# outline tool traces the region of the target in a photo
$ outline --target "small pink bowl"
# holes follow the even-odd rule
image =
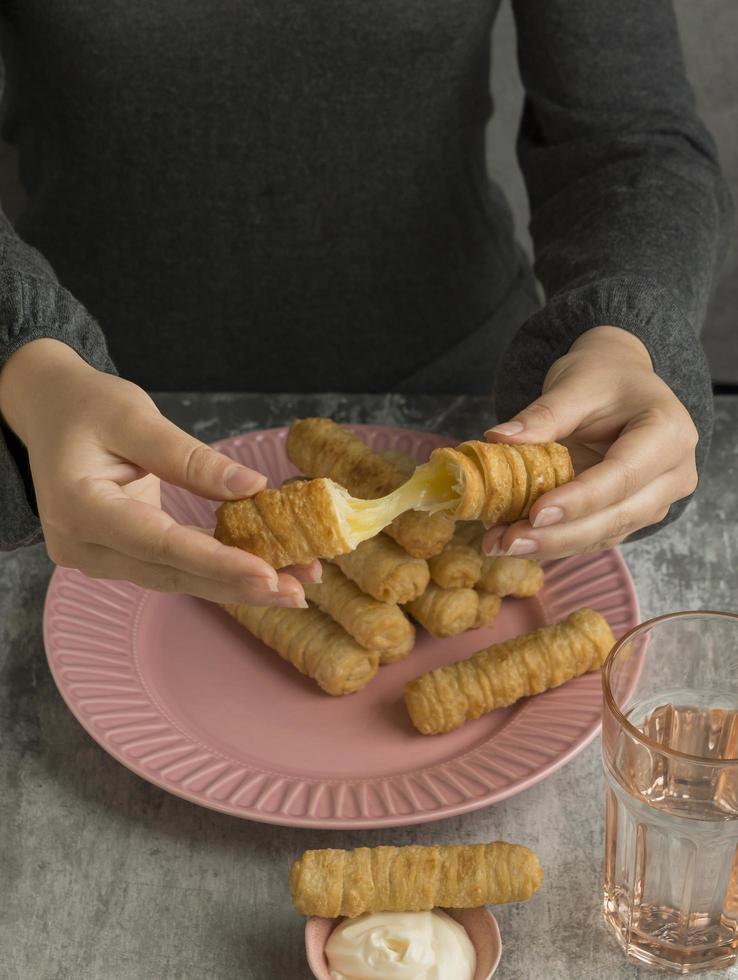
[[[494,974],[500,961],[502,949],[500,933],[496,919],[486,907],[469,909],[443,909],[447,913],[464,927],[475,948],[477,956],[477,964],[474,980],[489,980]],[[325,948],[328,938],[335,927],[341,920],[314,916],[308,919],[305,929],[305,940],[308,963],[316,980],[331,980],[329,968],[325,953]]]

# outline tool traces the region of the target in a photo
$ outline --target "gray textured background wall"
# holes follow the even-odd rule
[[[738,202],[738,0],[675,0],[689,76],[695,89],[700,112],[717,140],[723,166]],[[491,174],[503,187],[512,204],[519,238],[530,252],[530,239],[527,233],[528,211],[525,189],[515,158],[514,142],[523,96],[515,55],[515,31],[509,0],[504,0],[493,36],[493,70],[492,87],[496,110],[488,136],[488,166]],[[738,240],[734,242],[716,286],[703,336],[715,382],[738,384]]]
[[[689,73],[696,91],[700,111],[717,139],[724,168],[738,201],[738,4],[738,0],[675,0]],[[508,0],[504,0],[493,37],[493,73],[492,86],[497,110],[488,135],[488,160],[490,172],[505,190],[512,204],[519,237],[530,251],[530,241],[527,232],[528,211],[525,190],[516,162],[514,144],[522,101],[522,90],[516,63],[514,24]],[[718,281],[710,308],[704,338],[716,382],[738,384],[738,241],[734,243]],[[22,194],[17,182],[14,153],[7,146],[0,149],[0,197],[7,213],[13,218],[22,206]]]

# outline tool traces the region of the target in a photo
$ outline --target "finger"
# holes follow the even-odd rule
[[[599,393],[591,390],[587,376],[580,373],[563,373],[546,392],[510,420],[496,425],[484,434],[489,441],[536,442],[558,441],[574,432],[591,413],[593,405],[598,405],[601,399]]]
[[[302,595],[302,587],[292,576],[286,575],[279,579],[274,569],[260,558],[242,550],[222,544],[209,534],[200,532],[179,524],[163,511],[142,501],[131,499],[114,484],[103,481],[92,481],[81,496],[82,515],[77,520],[86,541],[101,545],[140,561],[174,567],[181,571],[223,583],[232,583],[242,579],[258,580],[264,588],[275,592]]]
[[[661,521],[666,517],[672,502],[679,498],[678,485],[671,473],[663,475],[625,501],[613,505],[581,519],[542,528],[531,528],[528,522],[519,522],[506,529],[490,553],[546,559],[558,558],[606,547],[642,528]]]
[[[125,494],[130,497],[140,500],[160,508],[161,506],[161,483],[159,479],[150,473],[145,476],[130,483],[125,484]],[[119,483],[116,479],[114,482]]]
[[[82,571],[90,577],[129,581],[141,587],[161,592],[190,594],[216,603],[245,604],[260,606],[280,606],[290,608],[305,608],[305,599],[295,594],[286,596],[277,594],[256,584],[245,581],[221,583],[168,566],[145,562],[97,545],[87,545],[80,563]]]
[[[322,569],[319,560],[314,560],[306,565],[285,566],[276,573],[277,591],[284,596],[305,596],[302,587],[303,583],[322,582]],[[203,528],[195,525],[184,525],[187,529],[212,538],[214,529]],[[268,564],[267,569],[272,568]]]
[[[307,584],[318,583],[322,582],[322,568],[319,560],[315,560],[308,564],[291,566],[280,571],[288,573],[299,582]]]
[[[595,513],[632,496],[662,475],[683,466],[685,462],[685,451],[668,427],[650,419],[643,422],[639,421],[629,426],[607,451],[602,462],[582,472],[571,482],[555,489],[539,498],[530,510],[529,520],[533,527],[542,527],[565,521],[572,521]]]
[[[302,583],[318,583],[322,581],[322,569],[320,563],[317,559],[305,565],[286,566],[278,572],[279,592],[295,592],[299,594]],[[209,529],[186,524],[186,527],[199,533],[213,537],[213,529]]]
[[[266,478],[261,474],[237,463],[191,436],[157,413],[149,410],[132,417],[129,424],[117,434],[114,448],[121,456],[147,471],[172,484],[188,489],[202,497],[215,500],[235,499],[252,495],[266,486]]]
[[[302,581],[293,574],[287,573],[292,570],[285,569],[279,571],[277,575],[277,594],[287,597],[295,597],[304,598],[304,590]]]
[[[510,529],[513,525],[497,525],[489,527],[482,538],[482,550],[485,555],[499,555],[503,554],[500,543],[503,537]],[[524,524],[524,522],[519,523]]]

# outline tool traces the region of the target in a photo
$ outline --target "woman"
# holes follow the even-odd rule
[[[526,100],[518,149],[531,203],[536,269],[548,299],[539,310],[531,272],[514,243],[509,209],[484,174],[484,127],[489,115],[489,36],[499,0],[356,0],[219,0],[108,0],[4,0],[5,138],[17,144],[30,204],[15,229],[3,220],[0,292],[0,410],[6,424],[2,466],[2,545],[9,549],[44,537],[53,560],[97,576],[126,578],[151,588],[183,590],[220,601],[302,603],[300,579],[317,575],[315,567],[277,575],[262,562],[176,524],[158,508],[158,477],[218,500],[253,493],[264,479],[201,445],[161,417],[142,389],[296,390],[486,392],[496,383],[498,416],[506,420],[487,436],[512,442],[566,439],[595,465],[536,504],[529,522],[490,530],[485,543],[491,551],[551,557],[605,546],[678,514],[695,485],[711,434],[710,377],[697,335],[728,227],[730,206],[712,141],[696,116],[668,1],[518,0],[514,3]]]

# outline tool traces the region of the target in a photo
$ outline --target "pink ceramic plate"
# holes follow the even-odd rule
[[[188,596],[151,593],[126,583],[92,580],[73,570],[57,569],[50,585],[45,610],[45,643],[52,674],[71,711],[99,744],[127,767],[162,788],[204,806],[246,818],[285,825],[334,828],[392,826],[430,821],[487,806],[540,781],[583,749],[599,729],[601,705],[600,674],[590,674],[510,708],[497,711],[445,736],[423,737],[412,728],[402,702],[404,682],[426,670],[464,657],[488,644],[563,618],[584,604],[603,612],[618,637],[639,621],[634,585],[617,551],[570,558],[547,566],[544,591],[533,600],[506,600],[494,627],[439,641],[421,633],[415,650],[406,660],[381,668],[378,676],[362,693],[331,699],[257,641],[218,608]],[[217,444],[228,455],[267,474],[274,485],[295,472],[284,453],[285,428],[252,433]],[[374,426],[354,427],[375,449],[398,448],[420,459],[450,440],[424,432]],[[180,521],[212,526],[214,505],[179,489],[163,487],[164,506]]]

